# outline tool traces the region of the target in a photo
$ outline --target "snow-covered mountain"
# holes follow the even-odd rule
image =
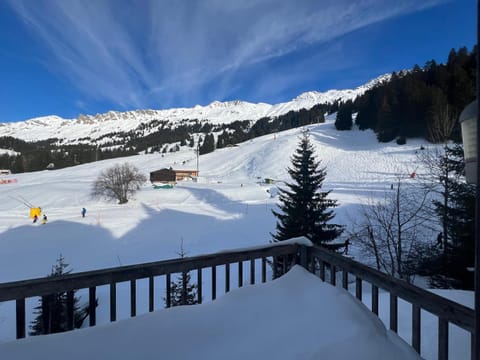
[[[81,115],[75,119],[65,119],[54,115],[35,118],[21,122],[9,123],[0,123],[0,136],[9,136],[28,141],[36,141],[56,138],[67,142],[71,142],[77,139],[87,138],[94,140],[111,133],[130,131],[155,120],[160,121],[166,121],[173,126],[177,123],[187,120],[196,120],[213,124],[228,124],[238,120],[249,120],[254,121],[266,117],[275,117],[293,111],[297,111],[301,109],[309,109],[318,104],[332,103],[339,100],[341,101],[352,100],[374,86],[390,79],[390,74],[385,74],[355,89],[337,90],[330,90],[326,92],[311,91],[303,93],[290,101],[273,105],[265,103],[251,103],[239,100],[223,102],[215,101],[205,106],[197,105],[192,108],[176,108],[161,110],[138,110],[122,112],[111,111],[103,114],[89,115]]]

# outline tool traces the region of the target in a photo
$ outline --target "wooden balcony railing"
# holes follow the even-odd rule
[[[208,269],[211,277],[211,300],[217,299],[217,271],[221,271],[225,279],[224,292],[230,291],[232,284],[230,273],[232,266],[236,265],[238,278],[237,287],[241,287],[246,281],[253,285],[258,277],[262,283],[267,281],[267,261],[272,262],[274,271],[273,277],[281,276],[293,263],[298,263],[319,276],[324,282],[327,278],[332,285],[342,287],[349,291],[349,278],[355,277],[355,297],[362,302],[362,288],[366,282],[371,285],[371,311],[378,316],[379,312],[379,289],[389,293],[389,327],[393,332],[398,332],[398,298],[402,299],[412,305],[412,314],[411,345],[419,354],[421,347],[421,310],[427,311],[438,318],[438,359],[443,360],[448,359],[449,340],[448,324],[452,323],[469,332],[473,341],[474,325],[474,310],[412,285],[320,247],[280,243],[275,246],[268,246],[245,250],[234,251],[113,268],[37,279],[0,284],[0,302],[16,301],[16,338],[26,337],[26,317],[25,302],[27,298],[45,296],[57,293],[67,293],[68,328],[73,329],[74,290],[88,289],[89,297],[89,326],[96,325],[96,287],[109,284],[110,292],[110,321],[117,321],[117,284],[121,282],[130,282],[130,316],[136,316],[136,281],[140,279],[148,279],[148,311],[154,311],[154,290],[156,277],[165,276],[165,299],[166,307],[171,306],[171,275],[196,271],[197,275],[196,283],[198,287],[198,302],[202,303],[203,295],[202,278],[203,270]],[[337,274],[341,274],[341,284],[337,284]],[[244,270],[244,262],[250,263]],[[260,272],[261,276],[256,276],[256,271]],[[244,273],[249,277],[244,279]]]
[[[154,311],[154,278],[165,274],[166,282],[166,306],[171,307],[171,274],[197,271],[198,300],[200,304],[203,298],[202,287],[202,270],[207,268],[211,269],[211,300],[215,299],[217,295],[217,267],[225,266],[225,292],[230,291],[230,268],[233,263],[238,265],[238,287],[243,286],[243,262],[250,262],[250,284],[255,283],[255,260],[260,260],[261,282],[267,281],[267,258],[274,257],[271,262],[288,255],[297,254],[300,245],[285,245],[283,246],[271,246],[255,249],[227,252],[140,264],[71,274],[59,276],[12,282],[0,284],[0,302],[11,301],[16,301],[16,338],[22,338],[26,337],[26,311],[25,304],[27,298],[46,296],[57,293],[67,293],[67,327],[72,331],[74,324],[74,291],[82,289],[88,289],[89,295],[89,304],[88,309],[90,326],[96,326],[96,287],[104,285],[110,285],[110,321],[116,321],[116,314],[117,302],[116,287],[119,282],[130,281],[130,316],[136,316],[136,280],[148,278],[149,282],[148,298],[149,312]]]
[[[317,272],[312,265],[317,263],[318,275],[324,282],[329,271],[329,280],[332,285],[336,286],[337,273],[342,273],[342,287],[348,291],[349,279],[351,275],[355,277],[355,297],[362,302],[362,287],[365,282],[371,285],[371,311],[378,316],[379,312],[379,288],[389,293],[389,323],[390,330],[398,332],[398,298],[402,299],[412,305],[412,311],[411,320],[412,324],[410,345],[421,355],[421,310],[427,311],[438,318],[438,359],[443,360],[448,359],[449,341],[448,324],[452,323],[465,330],[471,334],[471,346],[473,346],[474,322],[474,310],[398,279],[340,255],[318,247],[311,247],[306,250],[310,271]],[[474,359],[473,350],[470,357]]]

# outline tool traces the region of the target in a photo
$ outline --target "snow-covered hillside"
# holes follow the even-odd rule
[[[71,140],[85,138],[97,139],[107,134],[118,132],[127,132],[136,128],[141,124],[146,124],[154,120],[167,121],[172,125],[183,120],[192,120],[207,121],[212,124],[226,124],[239,120],[257,120],[264,117],[275,117],[293,111],[297,111],[301,109],[309,109],[318,104],[332,103],[338,100],[344,101],[353,99],[379,83],[389,80],[390,75],[386,74],[379,77],[355,89],[339,90],[330,90],[323,93],[315,91],[303,93],[291,101],[274,105],[263,103],[255,104],[239,100],[223,102],[215,101],[205,106],[198,105],[192,108],[177,108],[162,110],[140,110],[121,112],[111,111],[105,114],[89,115],[81,115],[76,119],[64,119],[55,115],[36,118],[20,122],[10,123],[0,123],[0,136],[10,136],[27,141],[36,141],[54,138],[65,140]]]
[[[62,254],[75,272],[173,258],[177,257],[181,242],[189,256],[237,248],[267,244],[271,238],[270,233],[275,231],[276,220],[271,212],[278,202],[277,190],[284,182],[290,180],[286,169],[290,164],[290,157],[297,146],[302,129],[294,129],[271,135],[263,136],[230,148],[224,148],[199,157],[200,182],[181,182],[172,189],[155,189],[148,183],[125,205],[93,200],[89,196],[92,183],[101,171],[117,163],[128,162],[136,166],[148,177],[149,172],[165,167],[196,169],[196,156],[192,149],[185,147],[176,153],[139,155],[126,158],[106,160],[58,170],[8,175],[0,179],[16,179],[15,183],[0,184],[0,283],[48,275],[58,256]],[[356,130],[340,132],[336,130],[331,117],[325,123],[308,126],[317,155],[328,171],[323,189],[332,190],[330,197],[339,201],[334,222],[347,225],[369,198],[382,198],[395,181],[413,182],[424,173],[417,161],[416,153],[422,145],[428,149],[430,145],[421,140],[409,140],[406,145],[400,146],[395,143],[378,143],[373,132]],[[0,304],[0,339],[11,339],[14,320],[13,304]],[[41,207],[49,220],[46,225],[32,223],[25,202]],[[458,359],[468,356],[461,340],[461,349],[451,346]],[[99,290],[100,303],[108,304],[108,294]],[[128,317],[128,303],[119,312],[119,318]],[[264,178],[275,179],[275,184],[261,183]],[[405,316],[410,319],[412,310],[405,305]],[[158,295],[156,307],[162,308],[162,295]],[[82,218],[80,212],[83,206],[87,208],[87,216]],[[37,303],[29,300],[26,308],[31,310]],[[108,317],[106,310],[104,315],[99,311],[99,321]],[[414,169],[418,175],[414,180],[409,175]],[[433,334],[435,330],[428,328],[421,333]],[[436,322],[424,322],[436,330]],[[353,256],[360,256],[353,243]],[[460,334],[460,339],[470,339],[467,334]],[[139,294],[145,284],[138,284]],[[431,357],[436,349],[432,344]]]
[[[60,251],[78,271],[117,265],[120,257],[123,265],[174,257],[182,238],[190,255],[238,247],[268,243],[276,222],[270,210],[275,207],[277,188],[290,179],[286,170],[302,129],[293,129],[281,133],[259,137],[235,147],[220,149],[200,157],[199,168],[201,177],[199,183],[181,182],[172,190],[153,189],[149,183],[125,206],[90,199],[90,186],[101,171],[117,163],[128,162],[139,168],[147,177],[151,171],[166,167],[196,169],[196,155],[191,148],[185,147],[179,152],[163,154],[150,154],[100,161],[57,170],[7,175],[4,179],[15,179],[17,182],[0,185],[0,266],[0,282],[45,275]],[[366,199],[372,196],[382,198],[392,183],[400,177],[410,182],[409,175],[414,169],[421,175],[415,152],[422,146],[429,147],[423,140],[411,140],[405,145],[378,143],[373,132],[356,130],[339,132],[335,130],[332,118],[325,123],[309,126],[312,142],[316,145],[318,157],[328,170],[324,188],[332,191],[331,196],[339,201],[335,222],[347,223]],[[22,199],[43,209],[50,219],[49,227],[40,227],[29,222],[27,207]],[[275,184],[258,184],[266,178],[277,180]],[[88,211],[86,219],[80,217],[81,207],[86,207]],[[92,255],[84,257],[90,246],[96,248]],[[29,265],[17,260],[15,254],[20,254]],[[34,250],[38,247],[53,250],[47,252]]]

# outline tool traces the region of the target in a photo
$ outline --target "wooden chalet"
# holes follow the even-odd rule
[[[150,182],[155,183],[171,184],[187,179],[191,179],[198,176],[198,171],[194,170],[176,170],[169,168],[162,168],[164,169],[157,170],[150,173]]]
[[[165,168],[151,172],[150,173],[150,182],[153,183],[174,183],[176,182],[176,178],[175,173],[172,169]]]

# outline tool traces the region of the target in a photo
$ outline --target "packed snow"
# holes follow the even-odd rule
[[[380,320],[367,310],[344,290],[330,286],[297,265],[284,276],[271,282],[235,290],[210,303],[174,308],[103,326],[66,333],[34,338],[0,344],[0,355],[6,359],[37,359],[66,358],[73,360],[102,359],[128,360],[133,359],[242,359],[356,359],[375,360],[393,359],[403,360],[421,358],[400,339],[384,327]]]
[[[0,282],[5,282],[47,276],[60,253],[75,272],[176,258],[181,244],[189,256],[268,244],[277,221],[271,212],[278,200],[278,188],[290,180],[286,170],[302,129],[292,130],[265,136],[199,157],[199,182],[181,181],[172,189],[154,189],[149,182],[125,205],[90,199],[91,185],[101,171],[115,164],[129,162],[148,177],[149,172],[166,167],[196,169],[197,159],[193,150],[186,147],[175,153],[142,155],[96,162],[63,169],[1,176],[2,179],[16,179],[15,183],[0,184]],[[320,283],[300,270],[296,269],[284,279],[252,287],[245,287],[200,306],[159,311],[128,320],[128,289],[118,289],[118,299],[125,298],[124,310],[119,309],[119,323],[108,324],[108,291],[99,289],[98,327],[65,334],[14,341],[14,303],[0,303],[0,339],[6,342],[0,346],[0,358],[5,354],[25,354],[30,351],[40,354],[52,346],[66,352],[73,342],[86,343],[93,349],[89,354],[102,354],[118,346],[127,353],[131,350],[150,352],[156,357],[188,338],[188,344],[205,356],[218,353],[220,358],[243,358],[258,353],[266,357],[315,359],[334,353],[336,358],[358,358],[373,359],[370,354],[409,354],[399,339],[372,317],[367,308],[346,296],[342,291]],[[381,198],[399,178],[404,182],[417,181],[409,176],[414,169],[420,178],[423,174],[416,155],[422,145],[427,149],[431,146],[418,138],[400,146],[395,143],[377,143],[374,132],[357,130],[338,132],[331,118],[325,123],[308,126],[318,158],[328,171],[323,190],[332,190],[330,197],[339,201],[334,222],[347,225],[369,198]],[[422,357],[435,359],[437,323],[433,319],[422,321],[422,334],[426,334],[422,344]],[[469,335],[455,330],[451,332],[450,357],[457,359],[469,359]],[[48,224],[32,223],[29,217],[29,206],[40,207],[48,217]],[[399,334],[409,342],[411,336],[402,330],[402,319],[411,319],[411,308],[399,304],[400,316]],[[39,300],[32,299],[27,302],[27,322],[32,319],[31,310]],[[138,299],[139,313],[146,312],[145,299]],[[164,307],[162,294],[157,297],[156,310]],[[188,358],[188,347],[175,346]],[[389,301],[385,294],[381,298],[380,308]],[[147,285],[140,283],[137,288],[139,295]],[[81,217],[82,206],[87,209],[86,218]],[[458,294],[450,291],[447,296],[454,299]],[[266,178],[276,180],[273,184],[264,183]],[[353,256],[360,255],[353,244]],[[231,324],[222,320],[226,313]],[[250,317],[260,320],[249,324]],[[356,337],[355,346],[347,347]],[[389,321],[386,313],[381,320]],[[470,299],[474,295],[461,293]]]

